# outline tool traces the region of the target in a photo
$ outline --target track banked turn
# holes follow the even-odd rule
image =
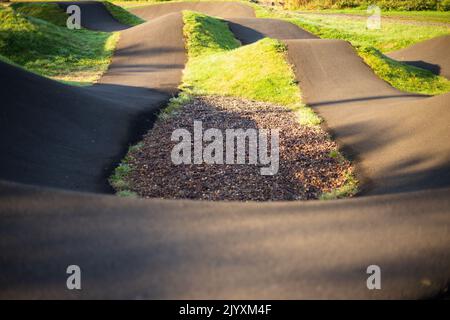
[[[448,35],[424,41],[406,48],[388,54],[388,56],[396,60],[404,62],[408,64],[428,70],[436,74],[441,75],[450,80],[450,35]]]
[[[65,2],[58,2],[58,4],[65,12],[71,5],[76,5],[80,8],[81,14],[81,26],[88,29],[100,31],[108,31],[108,32],[124,30],[129,27],[120,23],[112,16],[101,2],[91,1],[87,1],[69,2],[63,1]]]
[[[270,20],[252,19],[253,11],[245,5],[201,2],[151,6],[134,11],[151,21],[123,32],[112,65],[99,84],[89,88],[69,87],[1,63],[2,94],[7,103],[2,108],[2,172],[0,186],[1,255],[0,298],[365,298],[419,298],[435,295],[450,280],[450,208],[448,130],[448,95],[430,98],[412,96],[395,90],[374,76],[346,42],[319,40],[299,29],[281,28],[281,21],[270,29]],[[184,8],[232,19],[231,29],[242,42],[250,43],[264,36],[278,37],[286,41],[306,101],[318,110],[341,142],[355,153],[363,170],[373,183],[367,192],[380,195],[325,202],[234,203],[120,199],[113,196],[71,192],[14,183],[18,182],[84,191],[103,191],[107,169],[120,157],[140,125],[139,120],[153,113],[175,92],[185,60],[180,12]],[[75,262],[84,270],[83,290],[75,293],[65,289],[65,268]],[[378,264],[383,269],[383,290],[367,291],[365,267]]]

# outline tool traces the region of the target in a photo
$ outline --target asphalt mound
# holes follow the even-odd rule
[[[215,201],[225,200],[246,201],[316,200],[324,193],[329,192],[343,186],[347,180],[348,173],[352,168],[350,161],[338,157],[330,158],[329,154],[338,148],[336,142],[331,140],[326,130],[299,125],[297,114],[281,105],[229,97],[211,96],[196,97],[196,98],[182,107],[175,116],[156,122],[152,129],[143,137],[140,148],[134,149],[127,154],[127,163],[134,168],[125,179],[129,182],[129,189],[146,198],[181,199],[193,199]],[[224,164],[216,165],[207,164],[175,165],[171,159],[171,151],[176,144],[169,133],[178,128],[183,128],[190,131],[194,130],[193,119],[202,119],[202,128],[215,128],[224,131],[230,128],[256,129],[261,128],[279,128],[279,172],[271,176],[263,175],[261,166]]]
[[[297,80],[299,80],[305,102],[311,106],[335,104],[361,103],[365,101],[381,100],[385,101],[393,101],[407,97],[417,98],[419,96],[402,92],[394,88],[374,74],[374,73],[357,54],[350,43],[340,40],[319,40],[287,40],[289,61],[295,66]]]
[[[70,87],[35,75],[5,64],[0,64],[0,93],[4,102],[0,112],[1,179],[38,185],[33,186],[0,180],[0,270],[0,298],[201,298],[205,299],[246,298],[420,298],[433,296],[448,284],[450,259],[448,164],[448,127],[448,95],[430,98],[411,96],[393,89],[373,75],[347,43],[321,40],[286,40],[305,98],[325,119],[329,127],[344,144],[354,148],[377,186],[371,192],[384,194],[334,201],[252,203],[138,200],[42,188],[42,185],[86,191],[103,191],[108,167],[122,156],[140,121],[168,98],[171,84],[179,75],[178,70],[169,77],[163,76],[166,66],[158,68],[145,58],[144,51],[154,52],[137,41],[165,45],[168,34],[182,31],[167,29],[154,39],[139,37],[139,33],[152,34],[153,23],[123,32],[118,48],[130,48],[114,58],[111,69],[121,80],[116,80],[107,73],[100,84],[89,88]],[[65,289],[64,269],[75,263],[83,269],[83,290],[76,292]],[[366,267],[375,263],[382,268],[384,290],[366,290]],[[158,79],[167,79],[149,84],[150,78],[133,71],[144,67]],[[380,173],[397,161],[397,167],[384,179]],[[227,11],[220,4],[216,16],[232,15],[235,9]],[[176,25],[177,18],[169,17],[168,27]],[[404,175],[403,168],[407,171],[417,170],[417,174]],[[177,64],[181,55],[176,54],[171,64]],[[142,59],[134,70],[133,59]],[[158,49],[153,58],[165,53]],[[192,4],[185,9],[200,10]],[[120,62],[126,71],[120,72]]]
[[[76,5],[80,7],[81,15],[81,26],[88,29],[100,31],[105,31],[110,32],[123,30],[129,28],[129,26],[124,25],[118,22],[109,12],[106,8],[101,2],[93,1],[78,1],[76,2],[58,2],[58,5],[66,12],[67,8],[72,5]]]
[[[107,179],[114,166],[121,158],[126,151],[129,142],[137,139],[137,134],[150,125],[156,111],[168,99],[167,95],[160,92],[135,88],[130,90],[123,86],[98,86],[90,88],[82,88],[66,85],[28,72],[0,61],[0,89],[2,100],[0,123],[1,132],[0,145],[3,151],[0,160],[0,178],[20,182],[76,190],[95,192],[110,192],[111,188],[108,184]]]
[[[191,10],[214,16],[218,16],[224,18],[235,17],[255,17],[254,9],[249,6],[236,2],[202,2],[175,2],[156,4],[148,6],[135,8],[131,8],[130,11],[141,18],[146,20],[150,20],[171,13],[180,12],[184,10]]]
[[[0,91],[6,107],[2,109],[1,128],[4,133],[0,139],[0,146],[6,153],[0,160],[0,179],[66,189],[91,192],[113,192],[107,180],[115,166],[123,157],[129,146],[151,127],[158,111],[178,89],[185,60],[181,13],[174,13],[122,32],[112,63],[107,72],[96,85],[83,88],[65,85],[31,73],[5,63],[0,63]],[[88,3],[87,11],[98,6]],[[99,26],[104,26],[103,21],[99,21]],[[173,30],[168,35],[166,30]],[[148,40],[142,42],[142,37]]]
[[[182,29],[183,29],[182,13],[170,13],[122,32],[111,63],[108,72],[101,78],[100,83],[105,84],[123,85],[137,87],[143,87],[160,90],[171,94],[175,94],[180,83],[186,59]]]
[[[58,191],[0,182],[0,232],[1,298],[51,298],[64,299],[112,298],[121,299],[248,299],[355,298],[378,299],[403,298],[415,299],[433,296],[444,287],[450,278],[449,189],[333,201],[251,203],[122,199],[117,197]],[[82,290],[66,290],[64,270],[73,263],[82,268]],[[373,264],[380,265],[382,272],[382,290],[368,290],[366,286],[366,267]]]
[[[450,80],[450,35],[424,41],[401,50],[393,52],[387,55],[391,58],[424,69],[428,70],[438,75],[442,75]]]

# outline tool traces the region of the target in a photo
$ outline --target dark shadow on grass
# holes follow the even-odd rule
[[[241,45],[246,45],[251,44],[266,37],[265,35],[252,28],[245,26],[242,25],[234,22],[228,21],[228,24],[230,29],[235,35],[238,34],[237,39],[243,44]]]
[[[441,73],[441,68],[439,65],[435,64],[429,63],[425,61],[417,60],[419,61],[400,61],[403,63],[416,67],[427,70],[437,75],[440,75]]]

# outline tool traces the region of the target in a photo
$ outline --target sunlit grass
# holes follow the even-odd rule
[[[84,29],[78,30],[71,30],[33,16],[27,16],[27,12],[35,16],[37,11],[42,19],[47,16],[40,11],[47,10],[47,4],[41,4],[46,5],[39,10],[24,10],[24,6],[20,6],[23,13],[17,12],[11,7],[0,7],[0,55],[30,71],[59,80],[82,82],[96,82],[107,69],[116,44],[119,37],[118,33],[97,32]],[[67,17],[61,9],[59,19],[52,13],[53,20],[58,20],[62,17]],[[33,7],[39,4],[32,3]]]

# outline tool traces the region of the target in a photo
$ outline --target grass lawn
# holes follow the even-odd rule
[[[61,25],[66,18],[65,13],[54,4],[44,3],[31,3],[22,5],[15,9],[16,3],[9,7],[0,6],[0,54],[9,60],[33,72],[59,80],[72,82],[92,83],[99,79],[107,69],[119,35],[118,33],[97,32],[83,29],[79,30],[70,30]]]
[[[191,58],[188,63],[185,70],[183,87],[196,93],[207,94],[229,95],[263,101],[286,104],[300,102],[300,93],[291,71],[284,58],[286,47],[278,41],[273,39],[266,38],[255,43],[229,52],[219,53]]]
[[[128,180],[128,176],[132,169],[130,165],[128,164],[130,160],[129,155],[132,152],[142,147],[142,142],[130,147],[125,158],[121,162],[118,167],[115,168],[113,175],[109,178],[109,182],[116,192],[116,195],[123,197],[137,197],[136,193],[130,190],[130,186]]]
[[[426,22],[431,22],[450,23],[450,12],[446,11],[402,11],[390,10],[388,11],[382,10],[381,14],[383,18],[384,17],[393,18],[404,20],[410,20]],[[325,14],[345,14],[352,15],[369,16],[366,9],[360,8],[349,8],[347,9],[338,9],[308,10],[299,10],[297,11]]]
[[[354,19],[347,17],[343,17],[316,15],[300,14],[288,19],[292,22],[324,38],[329,38],[340,39],[349,41],[356,47],[373,47],[385,53],[393,51],[436,37],[448,34],[450,33],[450,27],[422,25],[414,25],[392,22],[382,22],[382,26],[380,30],[370,30],[366,28],[366,19]]]

